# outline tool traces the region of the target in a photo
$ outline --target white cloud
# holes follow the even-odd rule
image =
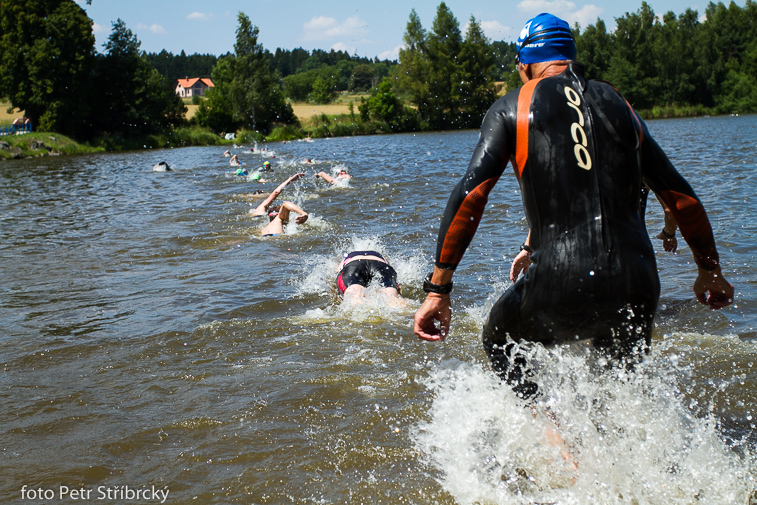
[[[595,23],[597,19],[605,9],[593,4],[587,4],[578,9],[574,2],[567,0],[523,0],[517,5],[518,10],[530,16],[534,16],[543,12],[548,12],[563,19],[569,23],[572,27],[574,23],[577,23],[583,28]]]
[[[108,29],[102,25],[93,22],[93,32],[95,35],[107,33]]]
[[[207,21],[213,18],[213,14],[211,13],[204,13],[196,11],[191,13],[186,16],[186,19],[200,21]]]
[[[344,51],[351,55],[355,53],[356,49],[354,46],[349,46],[342,42],[339,42],[331,46],[331,49],[335,51]]]
[[[482,29],[487,37],[493,41],[500,40],[504,39],[506,35],[510,34],[512,31],[512,29],[503,25],[497,20],[490,21],[481,21],[480,24]]]
[[[377,55],[379,60],[399,60],[399,50],[404,48],[404,45],[400,45],[392,49],[381,53]]]
[[[302,38],[305,40],[326,40],[338,38],[360,38],[364,37],[368,34],[367,25],[359,16],[353,16],[340,23],[334,18],[323,16],[317,16],[304,24],[304,32]]]
[[[153,24],[149,26],[141,23],[138,23],[135,28],[137,30],[143,30],[147,29],[154,34],[164,34],[165,31],[162,25],[157,24]]]

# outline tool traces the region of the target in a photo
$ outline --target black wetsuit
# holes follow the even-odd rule
[[[344,261],[357,256],[371,256],[378,259],[360,259],[351,261],[345,264],[343,262],[341,270],[337,275],[337,286],[341,295],[351,284],[358,284],[366,288],[374,278],[377,278],[379,283],[383,287],[391,287],[399,290],[396,271],[389,265],[381,254],[375,251],[354,251],[344,256]]]
[[[718,258],[709,221],[697,196],[650,136],[644,123],[614,87],[605,82],[585,80],[581,64],[572,64],[560,75],[530,81],[495,102],[484,119],[479,140],[466,173],[453,191],[442,219],[436,254],[436,266],[455,270],[475,233],[488,199],[488,194],[511,161],[520,185],[525,212],[531,230],[532,266],[495,304],[483,330],[484,345],[496,371],[509,380],[518,379],[517,370],[511,370],[510,341],[535,341],[549,344],[589,338],[599,345],[622,351],[650,340],[660,288],[653,248],[639,212],[642,178],[669,206],[700,267],[712,269],[718,265]]]

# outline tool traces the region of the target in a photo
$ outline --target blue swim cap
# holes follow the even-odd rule
[[[517,58],[522,63],[527,64],[559,60],[576,60],[576,46],[574,37],[567,22],[553,15],[546,13],[542,13],[527,22],[520,34],[517,42],[518,46]]]

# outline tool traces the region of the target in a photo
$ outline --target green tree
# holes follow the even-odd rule
[[[377,86],[371,90],[370,97],[366,100],[361,100],[359,107],[362,119],[365,121],[372,119],[387,123],[394,131],[404,131],[418,129],[418,122],[415,113],[412,109],[406,107],[400,98],[399,99],[392,89],[392,81],[388,78],[384,78]]]
[[[422,112],[432,129],[439,129],[460,126],[458,114],[459,100],[453,89],[453,84],[458,64],[457,59],[461,51],[462,39],[458,21],[443,1],[437,8],[437,13],[427,40],[428,54],[430,62],[427,79],[433,91],[428,98],[428,105]]]
[[[3,0],[0,4],[0,94],[6,96],[14,107],[20,108],[38,129],[56,131],[73,136],[80,136],[84,130],[89,112],[91,75],[94,63],[94,37],[92,33],[92,23],[82,8],[71,0]]]
[[[186,109],[181,100],[174,92],[172,84],[151,66],[139,48],[141,44],[135,35],[119,18],[113,25],[112,31],[105,46],[106,53],[97,57],[97,68],[94,81],[96,85],[95,95],[97,99],[91,123],[95,131],[128,136],[133,135],[157,133],[181,122]]]
[[[467,31],[457,61],[457,70],[453,76],[453,100],[459,104],[459,127],[479,127],[487,110],[496,99],[496,93],[494,85],[495,62],[490,43],[474,16],[471,16]]]
[[[577,55],[577,60],[585,66],[586,70],[586,77],[593,79],[603,79],[609,67],[613,49],[613,36],[607,32],[605,22],[598,18],[596,24],[588,26],[583,33],[576,37]],[[575,32],[580,31],[576,28]]]
[[[614,83],[634,107],[649,108],[654,104],[656,97],[660,95],[660,81],[654,56],[655,45],[660,35],[660,26],[651,7],[643,0],[640,10],[633,14],[627,13],[622,17],[616,19],[616,24],[614,50],[606,76],[609,81]]]
[[[267,132],[276,124],[297,123],[291,106],[286,100],[277,75],[271,66],[270,59],[258,41],[259,29],[253,25],[245,14],[241,12],[237,15],[239,25],[236,32],[235,55],[220,60],[217,68],[224,60],[223,67],[217,72],[214,68],[213,79],[216,89],[210,93],[204,109],[198,109],[198,122],[212,128],[216,131],[231,131],[241,127]],[[220,124],[225,118],[229,118],[226,125]]]
[[[427,115],[426,111],[431,107],[430,100],[431,92],[427,76],[430,65],[427,44],[427,35],[415,10],[412,8],[403,38],[404,46],[399,52],[399,58],[400,64],[396,71],[400,88],[409,96],[410,100],[418,109],[421,119],[425,121]]]
[[[331,81],[327,79],[323,79],[321,76],[317,76],[313,82],[312,86],[312,90],[308,96],[308,101],[315,104],[327,104],[332,102],[335,97],[335,90]]]
[[[199,124],[217,133],[236,131],[241,125],[241,121],[234,118],[230,97],[231,84],[234,78],[234,66],[235,58],[231,56],[226,56],[219,59],[212,72],[212,79],[215,86],[206,91],[205,98],[200,104],[193,119]]]
[[[354,67],[351,74],[349,82],[349,91],[366,91],[373,87],[373,82],[374,74],[372,66],[367,64],[361,64]]]

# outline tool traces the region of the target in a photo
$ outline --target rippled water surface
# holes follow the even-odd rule
[[[235,175],[218,146],[1,162],[0,172],[0,503],[74,503],[63,487],[90,490],[89,503],[156,503],[127,493],[155,488],[169,492],[165,503],[324,504],[328,503],[497,504],[747,504],[754,489],[757,358],[755,351],[755,285],[757,116],[650,121],[650,130],[700,196],[711,218],[726,275],[736,285],[736,304],[720,313],[703,309],[691,296],[695,270],[689,249],[681,240],[678,254],[665,253],[654,239],[663,289],[651,356],[631,373],[606,367],[583,346],[533,350],[545,396],[535,415],[493,377],[480,344],[480,327],[493,301],[509,284],[508,269],[527,231],[517,184],[510,169],[494,190],[478,233],[456,275],[451,336],[442,344],[423,343],[412,335],[412,318],[423,297],[422,278],[431,267],[437,229],[448,193],[465,170],[478,134],[474,131],[329,139],[255,146],[233,148],[249,170],[270,159],[274,169],[263,185]],[[361,248],[383,251],[396,268],[410,306],[396,309],[375,301],[359,307],[340,306],[333,283],[341,252]],[[271,188],[300,170],[309,175],[289,186],[282,195],[310,212],[310,220],[280,236],[261,238],[257,231],[265,224],[248,213],[260,201],[248,193]],[[355,177],[332,188],[312,175],[318,170],[335,173],[342,167]],[[653,237],[662,226],[662,212],[650,204],[647,221]],[[55,500],[29,499],[29,490],[55,492]],[[175,170],[157,174],[151,167],[163,159]]]

